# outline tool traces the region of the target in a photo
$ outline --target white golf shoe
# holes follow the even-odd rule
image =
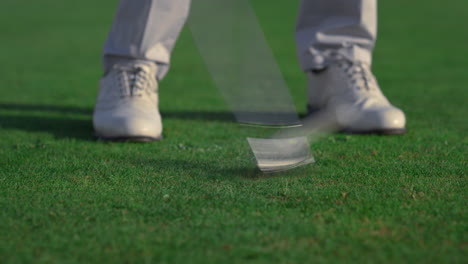
[[[329,65],[326,69],[309,73],[308,104],[309,114],[313,115],[314,113],[322,111],[329,111],[334,117],[338,127],[343,131],[348,133],[363,134],[375,133],[376,134],[404,134],[406,131],[405,125],[406,121],[405,115],[403,111],[393,106],[384,95],[381,91],[369,65],[365,63],[353,61],[340,54],[335,54],[330,61]]]
[[[157,67],[154,63],[142,61],[133,61],[120,64],[115,64],[109,72],[101,79],[99,93],[93,116],[93,123],[96,135],[100,140],[119,141],[128,141],[145,142],[158,140],[162,138],[162,126],[161,117],[158,108],[158,84],[156,78]]]

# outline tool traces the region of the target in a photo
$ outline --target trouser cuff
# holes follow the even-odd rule
[[[159,46],[159,49],[154,49],[149,52],[144,53],[133,51],[132,50],[126,51],[122,51],[110,49],[109,47],[105,47],[104,52],[102,59],[103,68],[105,72],[109,71],[112,66],[117,62],[139,60],[149,61],[153,62],[158,65],[158,70],[156,78],[161,81],[169,71],[169,63],[170,59],[169,52],[165,49]]]

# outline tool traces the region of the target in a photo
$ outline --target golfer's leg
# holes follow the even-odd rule
[[[343,49],[353,60],[363,61],[370,64],[377,33],[377,0],[302,0],[301,2],[298,21],[296,31],[297,49],[301,65],[304,71],[308,71],[315,68],[322,68],[325,61],[323,54],[324,50],[337,49]]]
[[[104,48],[103,64],[105,69],[105,73],[100,82],[100,88],[93,117],[93,123],[96,135],[103,140],[152,141],[162,138],[162,122],[158,107],[159,100],[158,91],[158,80],[162,79],[168,70],[172,50],[188,15],[190,0],[121,0],[119,4],[116,17]]]
[[[308,107],[311,114],[324,110],[333,113],[340,129],[353,133],[370,133],[399,134],[404,133],[406,120],[403,112],[392,105],[380,90],[379,86],[371,71],[372,52],[374,48],[377,32],[377,0],[302,0],[296,34],[299,58],[304,71],[308,72],[309,81],[308,96]]]
[[[171,53],[179,34],[185,23],[188,15],[190,4],[190,0],[120,0],[116,16],[104,48],[104,67],[107,68],[113,63],[113,57],[117,56],[126,58],[153,61],[158,64],[158,79],[161,79],[167,72],[170,61]]]

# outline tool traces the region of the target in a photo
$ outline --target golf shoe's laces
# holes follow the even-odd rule
[[[320,56],[324,58],[331,63],[337,65],[339,69],[341,69],[346,76],[352,87],[357,90],[369,92],[376,91],[378,90],[378,86],[369,65],[363,62],[357,61],[350,57],[346,52],[339,50],[328,50],[321,52],[315,50],[311,50],[312,54]]]
[[[135,65],[133,67],[129,66],[122,66],[118,65],[120,66],[116,66],[118,83],[119,87],[120,87],[121,97],[141,97],[145,91],[150,92],[150,87],[153,87],[152,82],[155,82],[154,77],[148,70],[145,66]]]
[[[366,63],[350,61],[346,59],[339,59],[338,62],[338,66],[346,75],[351,83],[351,84],[354,89],[361,90],[371,91],[376,89],[375,78],[372,73],[370,69],[369,65],[365,64]]]

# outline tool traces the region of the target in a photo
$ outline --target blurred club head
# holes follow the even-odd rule
[[[271,173],[289,170],[298,167],[315,162],[315,161],[310,152],[309,144],[307,138],[303,137],[298,137],[296,138],[272,139],[251,138],[247,138],[249,144],[253,152],[256,159],[258,168],[262,171],[267,173]]]
[[[337,116],[345,116],[348,122],[352,122],[359,118],[358,112],[351,106],[340,105],[333,111],[324,110],[316,113],[302,120],[303,126],[285,127],[281,128],[269,138],[248,138],[248,141],[257,161],[258,166],[261,171],[270,173],[284,171],[316,162],[310,152],[310,143],[318,140],[332,133],[338,132],[341,128],[342,120],[338,120]],[[337,111],[344,111],[345,115],[342,112],[337,114]]]

